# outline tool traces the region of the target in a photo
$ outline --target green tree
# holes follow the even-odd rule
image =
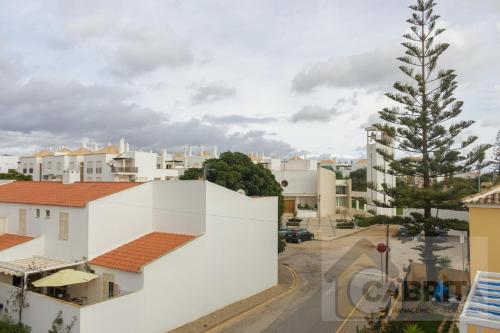
[[[500,129],[497,133],[495,144],[494,158],[495,172],[498,177],[500,177]]]
[[[276,181],[272,172],[261,165],[254,164],[248,156],[242,153],[236,152],[225,152],[220,155],[218,159],[209,159],[204,162],[202,169],[188,169],[180,179],[183,180],[192,180],[203,179],[206,175],[206,180],[235,191],[242,189],[249,196],[278,196],[278,220],[281,225],[281,217],[283,213],[284,205],[281,185]],[[279,252],[283,251],[285,245],[283,241],[279,241]]]
[[[351,170],[349,178],[351,178],[352,182],[352,189],[355,191],[366,192],[367,190],[367,170],[366,168],[363,168],[352,171]]]
[[[28,175],[25,175],[18,172],[15,170],[11,169],[6,173],[0,173],[0,180],[9,180],[26,181],[30,181],[32,180],[32,176]]]
[[[388,206],[422,208],[424,213],[413,215],[411,230],[417,233],[424,232],[424,243],[421,247],[423,260],[427,269],[427,280],[437,281],[437,271],[436,264],[440,258],[434,253],[444,248],[433,242],[433,238],[446,228],[440,219],[431,215],[431,208],[439,208],[460,202],[460,192],[454,187],[453,176],[468,171],[478,160],[482,153],[491,146],[482,144],[475,149],[469,149],[478,137],[471,136],[459,143],[456,143],[461,133],[475,122],[454,120],[462,113],[463,102],[456,100],[453,94],[457,87],[456,74],[453,69],[437,70],[438,58],[448,49],[449,44],[436,42],[437,37],[446,30],[435,26],[439,16],[433,13],[436,4],[434,0],[417,0],[415,5],[408,6],[413,13],[407,21],[410,25],[410,32],[403,35],[405,40],[402,44],[405,50],[405,55],[397,59],[403,63],[399,68],[405,75],[406,80],[392,85],[396,92],[385,94],[388,98],[397,103],[393,106],[388,107],[379,112],[381,118],[385,123],[373,125],[386,135],[376,141],[385,147],[393,147],[407,155],[418,155],[418,159],[407,157],[398,159],[386,149],[377,150],[389,164],[391,169],[390,173],[404,177],[410,176],[422,179],[423,186],[408,186],[403,183],[395,188],[390,188],[384,184],[382,192],[393,198]]]
[[[186,170],[183,175],[178,178],[181,180],[199,180],[204,178],[203,171],[201,168],[190,168]]]

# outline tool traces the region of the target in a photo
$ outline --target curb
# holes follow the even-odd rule
[[[258,309],[287,295],[293,291],[297,288],[299,279],[298,275],[294,269],[287,265],[286,267],[289,271],[292,276],[292,282],[288,289],[281,293],[267,300],[262,303],[258,304],[251,308],[247,309],[242,312],[224,320],[218,324],[205,330],[204,333],[208,333],[225,326],[241,318]]]
[[[369,230],[376,227],[380,225],[381,224],[376,224],[374,225],[360,229],[354,231],[343,235],[331,237],[330,239],[326,239],[322,240],[321,239],[317,239],[315,240],[322,241],[330,241],[350,236],[357,233],[364,231]]]

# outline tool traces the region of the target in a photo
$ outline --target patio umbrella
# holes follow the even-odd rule
[[[53,274],[33,282],[31,283],[36,287],[58,287],[88,282],[97,279],[98,275],[72,269],[65,269],[57,272]]]

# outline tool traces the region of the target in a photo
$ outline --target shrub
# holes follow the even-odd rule
[[[355,226],[353,222],[343,222],[341,223],[337,223],[337,228],[342,229],[351,229],[355,227],[353,226]]]
[[[30,333],[32,329],[28,326],[24,325],[21,323],[13,323],[9,321],[2,321],[4,320],[0,321],[0,333]]]

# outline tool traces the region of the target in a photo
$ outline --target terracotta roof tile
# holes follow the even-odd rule
[[[77,207],[85,207],[88,202],[116,193],[141,184],[142,183],[112,182],[97,182],[95,183],[89,182],[66,184],[59,182],[39,182],[26,181],[22,182],[14,182],[0,186],[0,202],[24,204]]]
[[[169,252],[179,247],[195,238],[195,236],[158,232],[152,232],[102,255],[97,257],[90,261],[90,264],[120,270],[131,272],[140,272],[142,267]]]
[[[0,251],[4,250],[6,249],[17,245],[31,240],[35,238],[27,236],[12,234],[3,234],[1,235],[0,236]]]
[[[465,204],[492,205],[500,205],[500,185],[498,185],[484,192],[473,195],[464,199]]]

